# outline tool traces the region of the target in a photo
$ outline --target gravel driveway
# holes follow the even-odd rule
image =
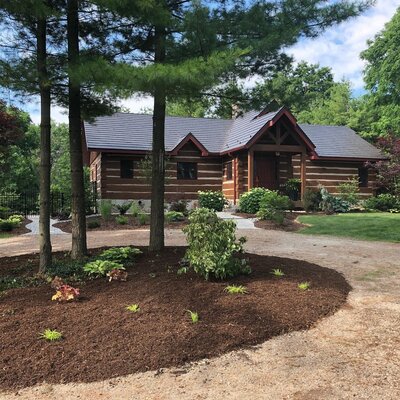
[[[321,400],[336,399],[400,399],[400,244],[365,242],[327,237],[314,237],[285,232],[257,230],[239,232],[248,237],[247,249],[255,253],[302,259],[335,269],[343,273],[354,288],[345,307],[333,316],[323,320],[309,331],[296,332],[272,339],[253,349],[232,352],[216,359],[206,360],[182,368],[137,374],[112,380],[88,384],[44,385],[7,395],[0,394],[1,399],[111,399],[149,400],[184,399],[269,399],[273,400],[288,399]],[[89,232],[88,240],[90,246],[134,244],[139,245],[147,244],[148,231]],[[36,238],[31,236],[0,240],[0,256],[30,252],[37,249]],[[181,245],[185,242],[182,232],[168,231],[166,236],[168,245]],[[70,241],[69,235],[54,236],[54,250],[68,248]]]

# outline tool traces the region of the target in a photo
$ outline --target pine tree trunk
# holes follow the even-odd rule
[[[51,265],[52,261],[52,250],[50,232],[50,179],[51,165],[50,161],[51,151],[51,140],[50,109],[51,105],[50,88],[47,71],[47,58],[46,37],[47,22],[45,18],[40,18],[37,22],[37,67],[39,80],[41,111],[40,136],[40,206],[39,229],[39,244],[40,252],[39,273],[44,273],[47,267]]]
[[[72,222],[72,242],[71,255],[72,259],[81,259],[87,255],[86,228],[85,197],[84,184],[81,132],[80,85],[81,84],[69,75],[69,90],[68,94],[69,110],[69,130],[70,150],[71,172],[71,192],[72,202],[71,206]],[[68,49],[68,66],[71,71],[79,64],[79,32],[78,9],[78,0],[68,0],[67,9],[67,27]]]
[[[153,130],[152,157],[152,184],[151,207],[150,232],[150,240],[149,247],[150,251],[161,251],[164,247],[164,202],[165,180],[165,124],[166,102],[166,95],[164,87],[157,87],[154,92]],[[165,29],[156,26],[155,33],[155,63],[164,63],[166,51],[165,40]]]

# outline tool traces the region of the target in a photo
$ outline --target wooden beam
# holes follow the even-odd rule
[[[237,179],[237,163],[238,159],[239,158],[235,157],[232,162],[233,162],[233,170],[234,188],[234,205],[236,205],[237,191],[238,190],[237,187],[238,184]]]
[[[254,149],[249,149],[248,154],[248,191],[252,189],[253,188],[254,176]]]
[[[253,152],[254,151],[275,152],[279,152],[302,153],[306,150],[303,146],[283,145],[271,145],[257,144],[252,147]]]
[[[301,199],[303,202],[306,186],[306,161],[307,159],[306,154],[304,151],[301,155],[300,175],[301,183]]]

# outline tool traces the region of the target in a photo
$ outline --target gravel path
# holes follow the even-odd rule
[[[235,215],[234,215],[230,212],[217,212],[217,215],[221,218],[227,220],[232,220],[236,223],[237,229],[260,229],[254,226],[254,224],[255,218],[245,218]]]
[[[26,235],[38,235],[39,233],[39,216],[30,216],[29,218],[32,222],[26,225],[26,227],[32,232],[26,233]],[[63,235],[66,233],[61,230],[60,229],[53,226],[55,223],[59,222],[58,220],[50,219],[50,234],[53,235]]]
[[[247,249],[252,252],[307,260],[342,272],[354,288],[345,307],[334,315],[321,321],[311,330],[280,336],[252,349],[232,352],[218,358],[202,361],[182,368],[142,373],[90,384],[43,385],[7,395],[0,393],[0,399],[27,399],[48,400],[56,398],[69,399],[167,400],[171,399],[225,399],[278,400],[282,399],[313,400],[363,399],[376,400],[400,398],[400,256],[400,244],[367,242],[320,236],[309,236],[293,233],[251,229],[238,232],[248,237]],[[146,244],[148,237],[148,231],[89,232],[89,245],[94,247],[103,245]],[[30,252],[38,247],[34,235],[0,240],[0,255]],[[167,231],[166,242],[170,245],[184,245],[184,237],[180,231]],[[54,236],[54,249],[68,248],[70,244],[70,235]]]

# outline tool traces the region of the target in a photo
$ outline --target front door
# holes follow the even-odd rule
[[[265,154],[261,153],[255,153],[254,158],[254,187],[263,187],[269,189],[274,190],[278,189],[277,168],[277,160],[275,156]]]

